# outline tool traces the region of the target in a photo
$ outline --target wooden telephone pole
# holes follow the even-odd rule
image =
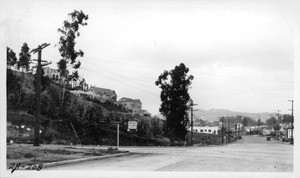
[[[36,112],[35,128],[34,133],[34,146],[39,146],[40,142],[40,116],[41,98],[40,99],[41,91],[41,84],[42,66],[45,66],[50,64],[51,63],[46,63],[42,64],[42,62],[48,62],[41,59],[42,53],[42,49],[43,49],[50,45],[49,43],[43,43],[43,44],[38,46],[37,48],[32,50],[30,53],[34,53],[38,52],[38,59],[33,61],[37,61],[38,62],[36,67],[37,69],[36,73],[37,75],[37,79],[36,98],[37,101]]]
[[[291,112],[292,120],[291,125],[292,129],[291,134],[291,144],[295,143],[294,142],[293,134],[294,128],[294,100],[289,100],[287,101],[292,102],[292,109],[291,110],[292,114]]]
[[[224,141],[224,136],[223,132],[224,130],[223,125],[224,121],[224,117],[222,116],[223,117],[219,117],[217,118],[221,118],[221,124],[222,122],[221,129],[221,133],[222,139],[221,137],[222,143],[223,145]]]
[[[194,104],[192,99],[190,100],[191,114],[191,146],[193,146],[193,106],[196,106],[198,104]]]

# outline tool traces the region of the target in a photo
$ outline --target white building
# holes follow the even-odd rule
[[[137,112],[141,110],[142,110],[142,104],[140,100],[138,99],[134,99],[123,97],[117,102],[126,108],[127,109],[133,112]]]
[[[196,132],[201,133],[205,133],[209,134],[218,135],[218,128],[220,127],[211,127],[207,126],[203,127],[195,126],[194,128],[193,126],[193,131]]]
[[[45,67],[43,68],[44,72],[44,76],[47,76],[53,80],[58,80],[60,77],[60,71],[59,73],[58,69],[53,69],[47,66],[48,67]]]

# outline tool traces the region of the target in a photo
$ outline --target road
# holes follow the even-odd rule
[[[48,168],[44,170],[86,170],[109,171],[195,171],[216,172],[220,171],[225,172],[293,172],[293,146],[285,142],[285,143],[276,140],[266,141],[266,137],[254,136],[244,136],[243,139],[231,144],[220,146],[210,146],[178,147],[120,147],[120,150],[127,150],[135,154],[127,156],[110,158],[106,159],[78,163]]]

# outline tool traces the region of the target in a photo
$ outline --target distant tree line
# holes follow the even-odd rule
[[[291,123],[292,121],[292,116],[289,114],[284,114],[278,117],[272,116],[268,119],[266,120],[266,124],[269,125],[277,125],[283,123]]]

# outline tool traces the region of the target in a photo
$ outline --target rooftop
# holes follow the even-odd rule
[[[142,102],[138,99],[133,99],[125,97],[123,97],[118,101],[121,102],[128,102],[129,101],[137,103],[141,103]]]
[[[91,86],[91,91],[94,91],[95,93],[104,94],[109,95],[107,96],[116,95],[115,91],[110,89],[95,87],[96,86]]]

